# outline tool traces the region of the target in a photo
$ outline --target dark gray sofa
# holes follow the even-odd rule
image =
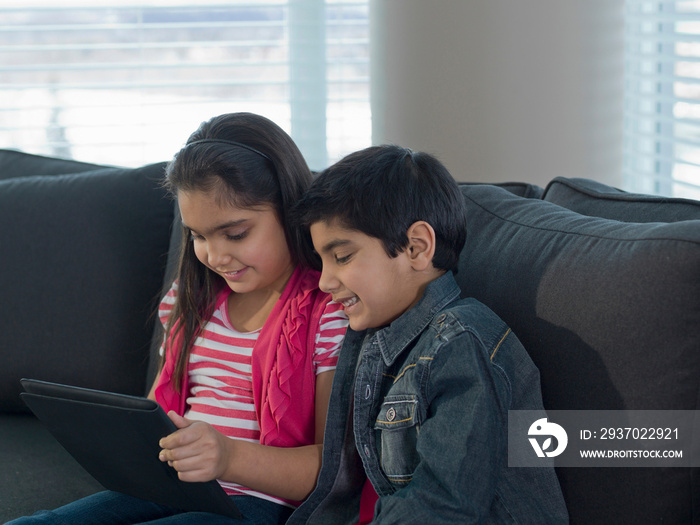
[[[556,178],[544,189],[526,184],[462,184],[469,215],[469,233],[457,276],[464,293],[482,300],[504,318],[522,340],[541,372],[545,408],[552,410],[595,409],[697,409],[700,398],[700,202],[628,194],[588,180]],[[31,377],[133,394],[145,394],[154,372],[158,332],[153,312],[167,277],[168,253],[177,246],[177,231],[172,242],[173,205],[157,184],[165,165],[157,164],[137,169],[109,168],[0,150],[0,216],[4,227],[0,237],[0,331],[3,335],[0,378],[0,522],[40,509],[59,505],[100,489],[24,408],[18,396],[20,377]],[[700,470],[693,468],[562,468],[557,469],[573,523],[700,523]]]
[[[64,451],[26,409],[19,397],[18,377],[29,377],[143,396],[155,365],[150,348],[156,322],[153,313],[164,281],[174,206],[160,186],[165,163],[130,169],[101,166],[0,150],[0,221],[2,227],[0,265],[0,455],[0,522],[44,508],[55,506],[96,491],[101,487]]]

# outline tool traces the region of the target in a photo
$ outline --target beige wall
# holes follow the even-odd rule
[[[371,0],[373,143],[391,142],[436,154],[459,181],[528,181],[543,186],[555,176],[592,178],[620,187],[622,144],[623,31],[622,0]]]

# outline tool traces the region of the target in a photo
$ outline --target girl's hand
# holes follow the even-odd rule
[[[162,449],[159,456],[161,461],[166,462],[178,472],[179,480],[190,482],[203,482],[223,478],[229,463],[230,452],[229,447],[233,445],[233,440],[227,438],[207,423],[196,421],[191,421],[171,411],[167,414],[179,430],[161,439],[159,445]]]

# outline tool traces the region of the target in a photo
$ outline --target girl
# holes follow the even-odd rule
[[[224,114],[200,125],[166,169],[165,185],[177,199],[183,224],[183,242],[177,279],[161,304],[160,313],[166,329],[161,368],[150,394],[166,411],[179,430],[161,440],[160,459],[173,467],[184,482],[218,480],[245,516],[243,522],[208,513],[186,513],[112,492],[102,492],[51,512],[36,515],[32,519],[71,523],[262,523],[284,523],[293,510],[314,488],[320,468],[324,427],[332,377],[347,323],[342,307],[320,291],[310,239],[287,221],[289,212],[311,181],[311,174],[299,150],[288,135],[271,121],[251,113]]]

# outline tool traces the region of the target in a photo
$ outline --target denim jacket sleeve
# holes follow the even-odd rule
[[[453,318],[450,322],[460,326],[441,344],[429,346],[435,349],[422,384],[418,407],[420,423],[416,440],[418,459],[411,481],[392,494],[380,498],[373,523],[380,525],[393,523],[448,524],[482,523],[498,514],[497,480],[507,456],[507,419],[511,393],[507,376],[491,361],[492,343],[482,339],[482,334],[461,325],[457,319]]]

